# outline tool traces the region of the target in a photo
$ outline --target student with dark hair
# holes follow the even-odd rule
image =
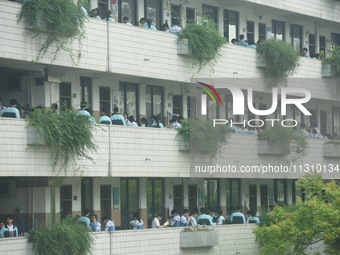
[[[196,220],[199,214],[199,213],[198,209],[194,209],[196,210],[193,210],[190,216],[190,219],[189,226],[197,226],[197,220]]]
[[[51,106],[51,112],[56,113],[58,112],[58,109],[59,107],[57,103],[53,103]]]
[[[95,232],[100,232],[101,230],[101,226],[100,222],[97,221],[97,215],[95,214],[94,213],[91,217],[91,222],[90,226],[92,231]]]
[[[106,115],[105,110],[104,108],[101,108],[101,117],[99,119],[99,124],[104,124],[111,125],[112,123],[110,118]]]
[[[146,118],[144,117],[143,116],[140,120],[140,126],[143,127],[149,127],[148,124],[148,122]]]
[[[244,215],[241,211],[241,207],[239,206],[237,206],[236,209],[236,211],[231,214],[230,218],[230,222],[234,224],[237,223],[235,224],[245,223],[246,221]],[[237,218],[237,221],[234,219]]]
[[[305,46],[302,50],[302,56],[308,58],[310,58],[309,52],[307,48]]]
[[[160,225],[160,221],[163,219],[163,215],[162,213],[158,213],[154,219],[153,220],[151,224],[151,228],[163,228],[167,226],[166,224],[162,225]]]
[[[107,12],[107,17],[106,18],[107,22],[114,23],[115,21],[113,17],[111,16],[112,12],[113,11],[109,10]]]
[[[160,116],[154,116],[154,120],[155,119],[151,126],[151,127],[158,128],[162,128],[164,127],[162,123],[160,121]]]
[[[170,123],[170,128],[174,129],[181,128],[182,128],[182,126],[178,121],[178,117],[177,115],[173,115],[172,119],[170,121],[171,125]]]
[[[140,22],[140,23],[143,28],[147,28],[147,23],[145,18],[143,18],[145,17],[141,18],[139,22]]]
[[[88,118],[89,122],[93,123],[94,125],[95,121],[94,119],[91,115],[87,110],[86,108],[87,106],[87,102],[83,101],[82,101],[80,105],[80,108],[82,109],[78,110],[77,115],[80,116],[84,116]]]
[[[90,227],[90,222],[91,224],[89,217],[90,213],[89,209],[85,208],[82,213],[82,216],[78,218],[78,222],[82,223],[87,226]]]
[[[238,45],[241,46],[248,47],[248,43],[246,42],[245,41],[244,36],[242,33],[239,37]]]
[[[143,221],[140,216],[139,213],[135,212],[137,213],[134,213],[133,218],[134,219],[130,221],[129,224],[132,225],[133,229],[144,229],[144,225]]]
[[[157,30],[157,28],[153,25],[152,24],[152,19],[147,19],[147,23],[146,21],[147,26],[146,27],[144,26],[142,27],[147,28],[151,30]]]
[[[171,33],[178,35],[182,30],[180,26],[179,27],[179,22],[178,20],[174,20],[172,26],[169,31]]]
[[[221,209],[217,209],[216,212],[217,221],[216,223],[217,225],[221,225],[225,223],[226,221],[226,220],[222,214],[223,214],[223,211]]]
[[[170,27],[169,26],[167,21],[167,19],[163,25],[162,23],[160,30],[164,32],[169,32]]]
[[[9,214],[6,218],[7,223],[8,224],[4,225],[4,237],[17,237],[19,236],[18,229],[13,223],[13,217],[10,215]]]
[[[237,39],[233,38],[231,41],[232,44],[237,45],[238,41],[237,43]]]
[[[128,117],[129,125],[129,126],[138,127],[138,125],[135,120],[133,116],[132,115]]]
[[[11,99],[10,102],[10,106],[3,110],[2,117],[15,118],[16,118],[20,119],[20,115],[19,110],[15,107],[17,107],[17,100],[15,99]]]
[[[108,216],[103,216],[101,220],[103,224],[105,232],[106,231],[110,231],[108,232],[115,231],[115,227],[114,222],[109,219]]]
[[[182,216],[181,217],[181,226],[189,226],[190,221],[189,210],[187,209],[186,208],[183,212]]]
[[[176,210],[174,210],[176,209],[172,210],[171,215],[174,217],[172,217],[170,226],[173,227],[180,227],[181,225],[181,218]]]
[[[128,17],[126,16],[124,16],[123,19],[123,24],[130,26],[132,26],[132,24],[130,22]]]
[[[126,126],[126,122],[123,116],[119,113],[119,109],[118,107],[114,107],[112,116],[111,117],[112,125],[122,125]]]

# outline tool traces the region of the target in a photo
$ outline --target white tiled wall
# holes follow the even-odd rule
[[[133,127],[107,126],[103,125],[95,128],[94,136],[98,146],[97,152],[88,154],[94,158],[94,164],[87,160],[79,160],[76,166],[71,165],[68,176],[119,177],[187,177],[193,176],[200,177],[212,177],[229,178],[225,173],[211,175],[190,173],[190,153],[178,150],[177,130]],[[32,130],[27,129],[24,121],[20,120],[0,118],[0,176],[55,176],[57,172],[52,172],[51,166],[53,157],[49,150],[35,152],[27,149],[27,143],[32,143]],[[243,165],[248,166],[266,164],[272,164],[277,165],[286,164],[286,158],[281,156],[258,156],[257,151],[257,135],[232,134],[225,148],[225,154],[220,156],[217,160],[211,160],[212,164],[229,164],[239,167]],[[323,165],[339,163],[338,159],[324,158],[322,152],[324,140],[310,139],[308,155],[298,164],[319,164]],[[238,178],[297,178],[306,172],[294,171],[296,172],[264,174],[254,173],[250,174],[238,173],[231,175]],[[325,178],[337,178],[337,172],[326,171],[322,173]],[[200,155],[194,162],[193,166],[206,159]],[[61,171],[60,176],[65,175]]]

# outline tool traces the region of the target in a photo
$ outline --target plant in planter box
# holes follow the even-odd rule
[[[262,54],[264,58],[266,66],[265,71],[267,75],[271,78],[271,85],[274,86],[280,83],[285,82],[288,76],[293,74],[299,63],[299,55],[291,45],[286,42],[279,40],[270,39],[263,41],[258,45],[256,49],[258,53]]]
[[[184,140],[190,142],[190,151],[194,153],[198,153],[207,155],[211,158],[215,158],[218,153],[223,153],[223,147],[227,142],[229,133],[227,127],[222,125],[218,125],[215,127],[213,127],[213,123],[211,120],[201,119],[186,119],[182,124],[182,128],[178,130],[178,135],[181,135]]]
[[[57,57],[59,52],[63,50],[69,53],[72,60],[75,61],[75,60],[79,61],[81,54],[81,43],[85,36],[85,23],[86,17],[79,7],[71,0],[31,0],[24,3],[18,16],[18,22],[20,22],[24,17],[26,21],[32,28],[32,41],[41,35],[46,36],[46,39],[40,48],[36,60],[37,61],[41,60],[53,45],[55,47],[54,56],[51,62],[53,62]],[[73,41],[77,41],[77,45],[72,47]]]
[[[308,143],[306,137],[299,131],[288,127],[284,127],[280,125],[277,125],[272,128],[270,128],[258,134],[258,140],[265,140],[270,143],[272,143],[288,151],[289,153],[287,157],[289,162],[294,162],[298,161],[305,156],[308,148]]]
[[[58,114],[45,111],[37,108],[34,112],[30,113],[28,120],[28,125],[33,127],[38,133],[45,143],[43,144],[29,144],[28,146],[37,150],[47,148],[51,149],[51,152],[55,154],[52,166],[54,171],[60,162],[60,168],[58,174],[63,169],[66,176],[68,169],[70,162],[80,158],[85,158],[92,161],[92,158],[87,155],[87,151],[95,151],[97,148],[93,140],[93,131],[94,125],[89,122],[88,118],[82,116],[78,116],[77,113],[70,110],[72,109],[63,111]]]
[[[89,227],[77,221],[77,219],[70,217],[63,219],[60,223],[54,224],[49,224],[40,226],[31,231],[30,231],[28,240],[33,243],[33,248],[36,254],[41,255],[56,255],[54,254],[63,255],[68,255],[91,254],[92,245],[94,244],[93,236],[90,232]]]
[[[324,63],[329,64],[333,67],[337,75],[339,75],[340,73],[340,46],[336,45],[333,44],[331,48],[328,52],[329,56],[324,60]]]
[[[216,27],[216,24],[211,21],[205,20],[200,24],[188,24],[181,32],[178,37],[178,42],[184,39],[187,39],[193,61],[193,64],[199,64],[200,68],[211,60],[217,60],[221,54],[221,50],[222,46],[226,43],[226,38],[222,37]]]

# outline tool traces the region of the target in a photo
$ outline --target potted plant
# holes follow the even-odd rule
[[[340,72],[340,46],[336,45],[333,44],[328,52],[329,56],[326,58],[324,60],[322,64],[322,77],[335,77],[339,76]]]
[[[183,229],[183,230],[180,234],[180,248],[190,248],[209,247],[219,244],[219,240],[218,231],[213,229],[214,228],[206,227],[190,227]]]
[[[30,232],[28,241],[33,243],[33,248],[36,254],[43,254],[50,255],[54,254],[65,255],[91,254],[92,246],[94,243],[93,236],[90,232],[89,228],[85,225],[78,222],[76,218],[68,217],[56,224],[45,224],[38,227],[31,231]]]
[[[36,60],[37,61],[41,60],[51,47],[55,45],[54,56],[51,62],[53,62],[57,57],[59,52],[63,50],[69,53],[72,60],[79,61],[80,57],[82,41],[85,37],[85,22],[86,18],[80,7],[71,0],[56,0],[52,1],[48,0],[31,0],[24,3],[18,16],[18,23],[24,18],[28,28],[31,30],[32,38],[33,39],[39,38],[41,34],[45,38],[46,38],[39,50]],[[76,48],[75,53],[71,45],[74,40],[78,41],[78,48]]]
[[[177,44],[178,42],[178,54],[190,55],[193,60],[193,64],[199,64],[200,68],[211,60],[217,60],[221,54],[221,50],[222,46],[226,43],[226,39],[220,35],[219,31],[218,31],[214,22],[205,19],[202,23],[198,24],[188,24],[181,32],[178,37]]]
[[[186,147],[189,148],[192,153],[196,154],[196,153],[208,155],[210,158],[214,158],[218,153],[222,153],[224,145],[227,143],[228,137],[228,130],[226,126],[221,125],[213,126],[213,122],[209,120],[203,119],[186,119],[182,124],[182,128],[178,129],[178,136],[180,136],[179,141],[184,141],[182,142],[187,143]]]
[[[328,141],[323,144],[323,156],[325,157],[336,158],[340,158],[340,141],[335,141],[335,140],[333,141]]]
[[[289,75],[293,74],[299,63],[299,55],[291,45],[286,42],[279,40],[270,39],[263,41],[258,45],[256,49],[259,54],[260,52],[259,60],[260,58],[261,54],[263,58],[265,63],[265,73],[272,79],[271,85],[273,86],[286,81],[286,80]]]
[[[87,155],[87,151],[96,151],[97,147],[93,140],[93,131],[94,125],[86,118],[77,116],[77,113],[72,111],[72,109],[66,110],[59,113],[46,112],[42,109],[35,109],[35,111],[30,114],[28,120],[28,126],[31,127],[38,133],[39,137],[35,134],[34,140],[30,139],[27,141],[32,143],[27,146],[36,150],[44,149],[48,148],[54,156],[52,166],[54,170],[60,165],[59,173],[62,169],[66,176],[70,162],[75,161],[80,158],[86,158],[92,161],[92,158]]]
[[[279,125],[277,125],[272,128],[270,128],[262,132],[258,133],[258,137],[257,152],[260,155],[287,155],[289,161],[293,162],[297,161],[306,155],[308,144],[306,137],[301,132],[288,127],[284,127]]]

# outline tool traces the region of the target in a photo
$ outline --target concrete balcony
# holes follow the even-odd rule
[[[89,19],[86,23],[86,37],[83,42],[82,55],[80,63],[74,63],[65,52],[61,52],[55,62],[48,68],[65,73],[72,71],[68,68],[74,68],[92,71],[97,77],[103,72],[117,74],[182,82],[189,82],[194,79],[235,78],[260,78],[264,77],[263,68],[257,68],[256,50],[227,44],[223,49],[222,56],[215,64],[207,64],[199,71],[199,66],[193,66],[190,56],[177,55],[177,36],[159,31],[152,31],[132,26],[127,26],[117,23],[108,23],[101,20]],[[0,65],[17,68],[20,63],[21,67],[36,71],[37,65],[32,65],[32,61],[35,61],[44,38],[31,39],[30,30],[25,28],[24,21],[17,23],[17,16],[22,4],[8,1],[0,1],[1,10],[7,14],[0,17]],[[322,78],[322,73],[321,62],[316,60],[301,58],[299,69],[292,77],[301,78]],[[326,98],[334,93],[320,88],[320,83],[314,85],[308,82],[303,86],[317,90],[316,96],[322,90]],[[52,54],[50,51],[39,63],[43,65],[51,65]],[[328,81],[322,79],[323,88]],[[259,90],[266,90],[265,87]]]
[[[340,6],[339,1],[335,0],[311,0],[306,4],[302,5],[298,2],[293,0],[264,0],[260,1],[256,0],[246,0],[243,2],[248,2],[248,7],[252,7],[258,5],[269,7],[272,14],[273,12],[272,8],[283,10],[291,13],[290,15],[302,14],[303,15],[310,16],[314,18],[318,18],[338,22],[340,22],[339,18],[338,13]],[[264,13],[267,11],[264,9],[260,10]]]
[[[231,135],[222,155],[216,159],[210,160],[201,155],[194,157],[187,151],[181,151],[177,137],[177,131],[168,129],[144,128],[101,125],[95,128],[94,138],[98,146],[97,152],[90,154],[95,164],[87,160],[79,160],[76,165],[71,165],[67,176],[120,177],[186,177],[209,178],[257,178],[261,179],[280,178],[296,179],[308,173],[317,172],[327,179],[337,178],[339,165],[338,158],[323,157],[323,145],[326,140],[320,139],[310,139],[308,155],[295,165],[288,163],[285,155],[270,155],[258,154],[258,141],[256,135],[238,134]],[[32,143],[33,131],[27,127],[25,121],[13,119],[0,118],[0,176],[54,176],[58,174],[52,171],[53,154],[47,149],[35,152],[27,149],[27,144]],[[199,167],[208,163],[217,168],[214,173],[204,171]],[[270,166],[281,166],[289,166],[289,171],[278,171],[270,170]],[[218,167],[229,166],[237,170],[233,172],[218,171]],[[265,173],[263,166],[268,166]],[[63,171],[58,175],[63,176]]]

